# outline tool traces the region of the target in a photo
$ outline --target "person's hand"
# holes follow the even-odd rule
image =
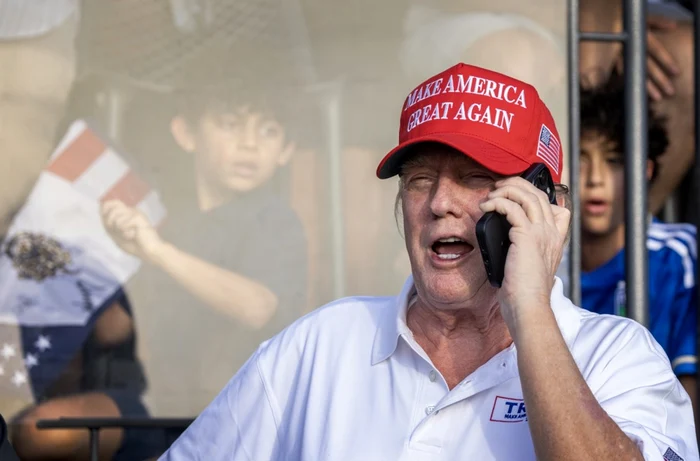
[[[672,30],[677,27],[677,22],[673,20],[661,17],[650,17],[647,21],[647,82],[646,86],[649,95],[654,101],[658,101],[666,97],[674,96],[675,92],[673,80],[680,72],[679,66],[673,57],[663,45],[657,36],[657,32]],[[617,71],[622,72],[624,67],[624,54],[621,52],[616,61]]]
[[[521,177],[510,177],[496,183],[496,188],[488,194],[487,200],[480,205],[482,211],[486,212],[495,211],[505,216],[512,227],[509,233],[511,243],[506,259],[504,279],[498,295],[503,316],[514,338],[519,316],[526,315],[529,310],[548,308],[557,269],[560,263],[570,220],[570,212],[565,208],[550,204],[546,194]]]
[[[122,201],[114,200],[103,203],[101,210],[101,215],[104,227],[117,245],[124,251],[143,260],[150,261],[162,246],[163,242],[158,233],[146,217],[140,210],[126,206]]]

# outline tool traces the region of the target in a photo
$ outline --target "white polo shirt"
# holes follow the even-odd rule
[[[406,323],[407,301],[414,290],[411,277],[398,297],[356,297],[338,300],[303,317],[274,338],[264,343],[215,399],[161,459],[174,461],[197,460],[265,461],[270,460],[389,461],[402,460],[535,460],[517,366],[517,350],[512,346],[498,354],[451,390],[413,337]],[[645,328],[626,318],[594,314],[576,307],[563,295],[561,281],[557,279],[551,302],[559,327],[586,381],[605,410],[638,445],[648,460],[672,460],[697,461],[698,455],[691,403],[672,371],[667,357]]]

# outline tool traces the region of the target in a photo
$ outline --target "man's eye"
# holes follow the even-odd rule
[[[494,182],[494,178],[489,175],[485,174],[471,174],[463,177],[464,183],[474,186],[482,186],[490,184]]]
[[[424,176],[417,176],[410,178],[409,182],[408,182],[410,186],[415,187],[423,187],[428,186],[432,183],[432,179],[430,177]]]
[[[624,160],[623,158],[618,156],[613,156],[615,157],[608,157],[606,160],[607,163],[614,165],[624,165]]]

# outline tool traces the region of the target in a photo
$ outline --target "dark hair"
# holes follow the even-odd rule
[[[599,134],[612,144],[614,150],[624,156],[625,152],[625,124],[626,126],[624,95],[624,81],[623,76],[615,72],[601,85],[596,87],[581,86],[581,130],[582,134],[587,132]],[[666,125],[666,119],[655,112],[649,102],[648,117],[648,159],[652,161],[654,167],[653,170],[652,181],[656,178],[658,171],[658,158],[665,153],[669,143]]]
[[[173,93],[176,115],[183,116],[189,123],[195,123],[208,114],[217,115],[236,111],[240,108],[247,107],[252,111],[262,113],[283,125],[288,137],[301,144],[312,144],[311,132],[318,127],[319,110],[313,94],[309,92],[298,76],[293,75],[294,68],[285,65],[289,58],[288,53],[273,52],[263,47],[239,49],[234,50],[221,46],[209,49],[203,54],[190,61],[179,78]]]

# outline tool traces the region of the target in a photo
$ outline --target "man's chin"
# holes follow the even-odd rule
[[[475,297],[485,284],[489,286],[486,277],[486,273],[480,274],[472,273],[468,274],[462,273],[453,272],[436,274],[426,277],[422,284],[422,295],[433,302],[443,305],[458,305],[467,302]]]

